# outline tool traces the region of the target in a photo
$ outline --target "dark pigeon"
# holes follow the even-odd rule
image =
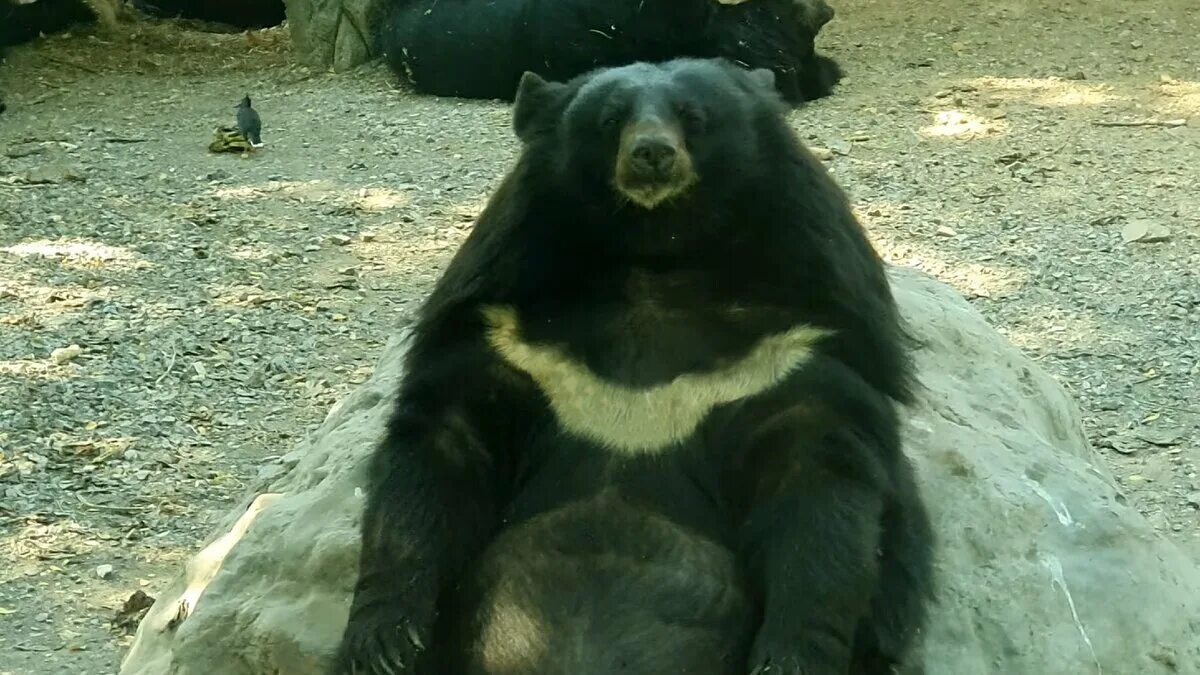
[[[251,106],[251,102],[250,98],[247,94],[242,100],[237,108],[237,125],[239,131],[253,147],[261,147],[263,144],[261,140],[261,120],[258,114]]]

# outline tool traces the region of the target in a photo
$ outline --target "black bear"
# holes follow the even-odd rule
[[[85,0],[0,0],[0,55],[3,55],[3,48],[32,41],[42,35],[48,35],[66,30],[75,25],[96,23],[96,14]]]
[[[369,470],[360,567],[349,618],[331,672],[346,674],[626,675],[882,675],[903,662],[922,627],[932,587],[930,523],[899,435],[898,406],[911,399],[911,368],[882,262],[854,217],[844,192],[789,128],[770,70],[745,70],[722,59],[684,59],[598,70],[562,83],[527,74],[520,80],[512,121],[523,150],[418,314],[395,409]]]
[[[286,19],[284,0],[130,0],[131,4],[139,10],[150,16],[189,19],[226,24],[241,29],[258,29],[278,25]]]
[[[523,72],[532,71],[549,80],[565,80],[599,67],[623,65],[638,61],[657,62],[679,57],[722,57],[749,68],[766,68],[775,72],[777,88],[788,102],[795,104],[829,95],[843,74],[835,61],[815,53],[814,38],[835,13],[824,0],[484,0],[377,0],[373,21],[376,46],[394,71],[409,80],[418,91],[439,96],[512,100]]]
[[[5,47],[26,43],[39,37],[64,31],[78,25],[113,24],[124,11],[125,0],[0,0],[0,56]],[[174,16],[226,23],[243,28],[257,28],[280,24],[285,18],[283,0],[128,0],[129,5],[150,16]]]

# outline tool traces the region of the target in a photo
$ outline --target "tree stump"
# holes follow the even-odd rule
[[[370,22],[372,0],[286,0],[286,13],[293,43],[301,61],[311,66],[330,67],[336,72],[347,71],[371,59],[376,55],[372,38],[373,32]]]

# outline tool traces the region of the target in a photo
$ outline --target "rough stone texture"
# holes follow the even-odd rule
[[[942,589],[923,654],[928,675],[1056,674],[1197,674],[1200,667],[1200,570],[1123,502],[1083,436],[1076,409],[1061,387],[993,330],[952,289],[913,271],[895,270],[892,277],[901,307],[914,337],[923,386],[908,429],[909,451],[915,457],[942,542],[938,558]],[[283,471],[263,490],[283,494],[259,499],[250,510],[233,514],[219,536],[160,597],[142,624],[121,675],[315,673],[341,632],[355,574],[364,461],[383,428],[388,399],[396,384],[403,347],[394,340],[373,377],[334,409],[309,444],[285,456]],[[174,633],[166,628],[183,601],[192,609]]]
[[[371,0],[286,0],[285,5],[288,24],[294,47],[302,61],[314,66],[331,66],[336,73],[348,70],[372,58],[374,53],[369,22]]]

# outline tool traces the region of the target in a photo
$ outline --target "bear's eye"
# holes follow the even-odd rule
[[[687,130],[694,131],[702,129],[706,121],[703,112],[693,105],[681,104],[676,107],[676,113],[680,120]]]
[[[612,130],[618,127],[621,122],[621,116],[619,111],[611,110],[612,111],[607,111],[602,115],[600,125],[603,130]]]
[[[615,101],[611,101],[601,108],[598,120],[600,129],[604,131],[612,131],[619,128],[625,120],[626,106],[619,102]]]

